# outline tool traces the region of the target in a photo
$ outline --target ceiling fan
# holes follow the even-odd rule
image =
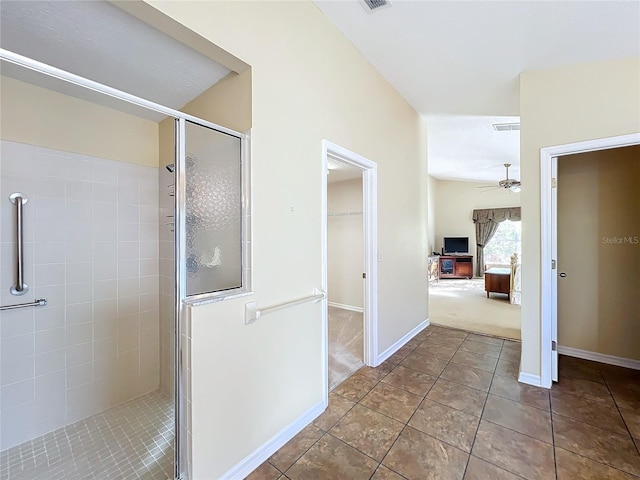
[[[512,165],[509,163],[505,163],[504,166],[506,169],[506,178],[503,180],[499,180],[498,185],[478,187],[479,188],[489,188],[493,189],[502,188],[509,190],[509,192],[513,192],[516,193],[521,191],[521,181],[509,178],[509,167]]]

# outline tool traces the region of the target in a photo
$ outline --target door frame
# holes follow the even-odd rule
[[[363,186],[363,234],[365,286],[364,291],[364,364],[370,366],[378,366],[378,287],[377,244],[377,164],[369,159],[327,140],[323,138],[322,145],[322,157],[321,180],[322,187],[321,200],[322,287],[324,291],[328,292],[328,242],[327,238],[328,224],[327,186],[328,166],[328,159],[332,157],[362,170]],[[324,397],[328,402],[328,295],[323,302],[322,325],[323,351],[323,369]]]
[[[557,311],[557,270],[553,267],[557,266],[557,162],[559,156],[590,152],[636,145],[640,145],[640,133],[629,134],[543,148],[540,152],[540,164],[541,222],[540,226],[541,242],[541,342],[540,346],[541,370],[540,385],[549,389],[558,378]]]

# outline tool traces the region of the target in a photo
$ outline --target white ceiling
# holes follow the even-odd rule
[[[166,106],[179,109],[231,72],[225,67],[139,20],[107,1],[1,1],[0,44],[3,48]],[[34,81],[34,76],[22,73],[15,67],[3,66],[3,73],[46,86],[44,76]],[[157,121],[163,119],[162,115],[148,112],[146,116]]]
[[[336,159],[330,156],[327,161],[328,173],[327,183],[333,183],[361,178],[362,178],[362,169]]]
[[[640,4],[637,0],[625,1],[428,1],[392,0],[392,6],[369,14],[359,1],[313,0],[322,11],[427,121],[429,153],[429,173],[440,178],[483,181],[489,179],[487,165],[500,165],[508,157],[512,163],[519,163],[515,139],[517,133],[502,135],[505,145],[482,125],[496,123],[503,116],[519,117],[519,73],[528,70],[640,55]],[[497,169],[491,180],[503,179],[504,170]]]
[[[505,178],[505,162],[513,165],[509,170],[509,178],[520,179],[519,163],[520,131],[496,131],[492,125],[496,123],[519,123],[519,117],[498,117],[427,115],[429,174],[438,179],[483,182],[492,182]]]
[[[392,7],[369,14],[358,0],[337,1],[315,0],[316,4],[410,103],[427,119],[430,174],[438,178],[477,181],[496,181],[504,177],[502,163],[514,163],[511,177],[519,179],[519,145],[517,132],[497,133],[489,128],[492,123],[517,120],[519,103],[518,76],[521,71],[589,61],[640,55],[640,1],[422,1],[392,0]],[[226,68],[104,1],[2,1],[0,39],[2,47],[170,107],[178,109],[229,73]],[[19,71],[3,66],[3,73],[20,77]],[[147,117],[159,121],[161,116],[147,113]],[[57,90],[68,88],[58,83]]]

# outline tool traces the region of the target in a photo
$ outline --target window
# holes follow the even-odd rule
[[[485,264],[510,264],[510,258],[513,253],[518,253],[518,256],[521,256],[521,221],[514,221],[506,220],[500,223],[496,232],[489,242],[484,248],[484,260]]]

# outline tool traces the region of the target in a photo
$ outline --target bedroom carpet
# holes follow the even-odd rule
[[[329,390],[332,390],[357,371],[364,365],[363,358],[363,315],[364,314],[330,306],[328,310],[329,350]]]
[[[510,304],[506,294],[491,293],[488,299],[484,290],[484,279],[441,279],[437,282],[430,282],[429,287],[429,317],[431,324],[457,328],[504,338],[521,340],[520,316],[520,306]]]

